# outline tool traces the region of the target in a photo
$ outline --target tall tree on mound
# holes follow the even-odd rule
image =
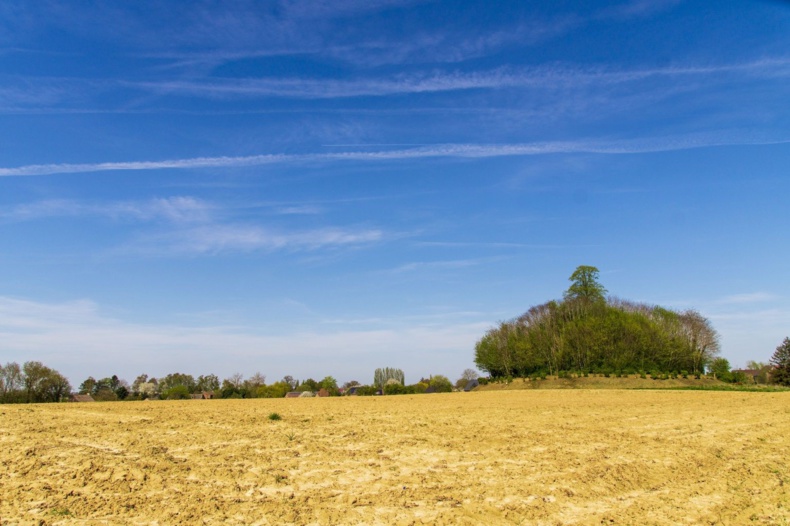
[[[607,291],[598,281],[599,270],[593,266],[578,266],[569,279],[573,283],[564,294],[565,299],[577,299],[594,302],[604,301]]]
[[[775,352],[769,362],[776,367],[772,375],[773,381],[776,383],[783,385],[790,385],[790,338],[786,337],[782,343],[782,344],[777,347]]]

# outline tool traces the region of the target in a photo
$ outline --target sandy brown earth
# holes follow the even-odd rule
[[[548,524],[789,524],[790,516],[790,393],[681,392],[594,390],[534,390],[359,398],[107,403],[0,406],[0,524]],[[273,411],[283,416],[281,421],[268,420]]]

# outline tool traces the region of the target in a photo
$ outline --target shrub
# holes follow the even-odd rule
[[[363,387],[358,387],[356,391],[357,395],[362,396],[373,396],[377,394],[378,390],[373,386],[361,386]]]
[[[452,392],[452,384],[448,378],[441,375],[437,375],[430,378],[429,386],[433,388],[434,392]],[[512,378],[510,378],[508,383],[512,382]]]
[[[272,421],[277,421],[282,420],[282,416],[275,412],[273,412],[268,415],[268,419]]]
[[[383,391],[385,395],[390,395],[407,394],[408,392],[406,386],[396,382],[392,383],[387,383],[384,387]]]
[[[190,395],[189,389],[183,385],[177,385],[163,392],[163,398],[170,400],[189,399]]]
[[[417,383],[406,387],[410,393],[417,394],[422,394],[426,391],[430,384],[423,382],[419,382]]]

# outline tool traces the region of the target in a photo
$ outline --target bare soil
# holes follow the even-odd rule
[[[0,406],[0,521],[1,525],[28,524],[245,524],[471,524],[790,524],[790,393],[756,393],[608,390],[522,390],[360,398],[104,403]],[[269,420],[272,411],[281,414],[282,420]]]

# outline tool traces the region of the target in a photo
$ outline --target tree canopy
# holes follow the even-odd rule
[[[535,374],[556,374],[561,371],[615,372],[620,371],[686,371],[700,374],[720,350],[718,335],[708,320],[696,311],[677,312],[657,306],[651,306],[603,296],[606,291],[597,281],[597,268],[579,266],[571,277],[572,284],[562,301],[552,301],[530,308],[527,312],[488,331],[477,343],[475,349],[475,362],[478,368],[495,377],[528,376]]]
[[[386,367],[376,369],[374,373],[374,380],[373,385],[383,392],[385,386],[391,379],[403,386],[405,385],[405,379],[403,371],[396,368]]]

